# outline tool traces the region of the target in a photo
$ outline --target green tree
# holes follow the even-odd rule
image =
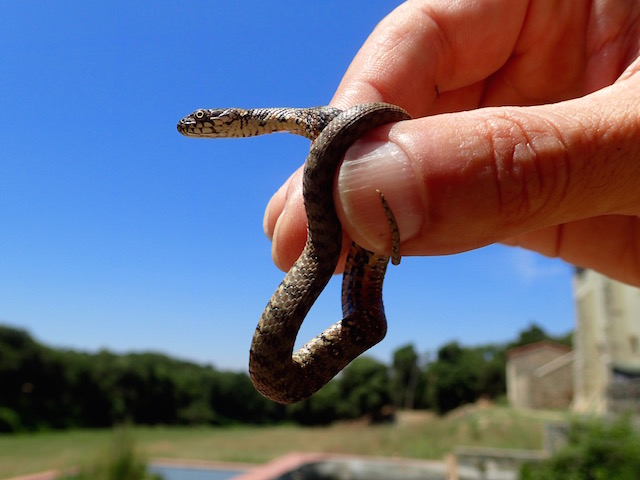
[[[517,340],[509,344],[509,348],[521,346],[545,340],[553,341],[559,343],[569,346],[572,346],[572,332],[557,337],[550,335],[541,327],[535,323],[531,323],[528,328],[520,332]]]
[[[240,423],[240,422],[261,424],[284,418],[285,407],[269,400],[260,395],[253,386],[247,374],[235,372],[218,372],[210,386],[211,390],[211,405],[218,423]]]
[[[383,408],[391,403],[390,392],[390,382],[387,366],[372,358],[364,356],[356,359],[344,369],[339,378],[340,396],[339,414],[341,418],[358,418],[368,414],[374,420],[381,419]]]
[[[438,412],[445,413],[463,404],[475,401],[480,396],[478,368],[479,364],[479,356],[468,349],[464,349],[456,342],[451,342],[438,350],[437,360],[429,365],[428,372],[428,392],[430,402]]]
[[[202,366],[153,353],[116,355],[104,350],[95,355],[48,348],[37,343],[25,331],[0,326],[0,431],[36,430],[50,428],[89,427],[105,427],[129,421],[133,423],[152,424],[252,422],[263,423],[284,419],[285,408],[265,399],[256,392],[245,373],[219,372],[208,366]]]
[[[399,348],[393,352],[392,375],[392,389],[393,403],[397,408],[410,409],[414,408],[416,393],[421,376],[421,370],[418,362],[420,357],[416,352],[413,345],[410,344]]]
[[[340,418],[340,406],[343,401],[340,389],[340,383],[338,379],[334,379],[309,398],[301,402],[287,406],[287,415],[294,421],[303,425],[324,425],[332,423]]]
[[[201,369],[195,366],[183,368],[176,379],[177,397],[177,417],[178,423],[183,424],[195,425],[200,424],[213,424],[220,423],[214,410],[213,403],[211,397],[213,390],[212,386],[217,378],[217,373],[212,368],[208,367]]]
[[[496,398],[506,393],[506,348],[501,345],[488,345],[474,348],[478,359],[478,394],[490,398]]]
[[[520,332],[519,337],[516,341],[514,346],[520,346],[529,344],[549,339],[549,337],[543,328],[534,323],[532,323],[527,329]]]

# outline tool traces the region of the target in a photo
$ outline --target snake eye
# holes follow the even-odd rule
[[[195,111],[193,115],[197,120],[202,120],[205,116],[205,111],[202,109],[198,109],[200,110]]]

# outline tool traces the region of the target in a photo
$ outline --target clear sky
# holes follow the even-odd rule
[[[198,107],[309,106],[327,104],[348,65],[372,29],[399,1],[352,0],[315,2],[140,2],[120,1],[0,2],[0,11],[0,293],[0,323],[27,329],[40,341],[53,346],[83,350],[156,351],[226,369],[246,369],[251,338],[262,309],[284,275],[271,263],[270,244],[262,232],[262,217],[267,200],[306,156],[309,141],[284,134],[251,139],[209,140],[188,139],[176,133],[176,122]],[[384,290],[389,330],[386,339],[370,353],[388,362],[394,349],[412,342],[420,352],[432,352],[449,340],[469,345],[510,340],[534,321],[553,334],[565,334],[574,324],[570,266],[520,249],[495,246],[455,256],[404,259],[399,267],[390,267]],[[302,327],[300,339],[306,341],[340,317],[340,278],[334,279]]]

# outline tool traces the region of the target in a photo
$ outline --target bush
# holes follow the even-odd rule
[[[139,455],[135,448],[134,443],[130,435],[126,429],[119,429],[115,432],[113,444],[110,449],[103,458],[100,458],[90,465],[84,467],[76,474],[62,478],[61,480],[163,480],[162,476],[147,472],[146,462]]]
[[[23,430],[20,419],[19,415],[13,410],[8,408],[0,407],[0,433],[15,433]]]
[[[529,464],[522,467],[520,474],[520,480],[607,480],[611,479],[622,480],[636,480],[640,478],[640,435],[633,429],[629,417],[621,417],[614,421],[594,420],[573,423],[569,431],[568,444],[548,460],[536,465]]]

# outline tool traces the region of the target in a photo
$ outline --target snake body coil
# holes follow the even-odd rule
[[[287,131],[310,138],[312,142],[304,168],[303,194],[308,223],[308,237],[303,251],[269,301],[256,328],[250,352],[249,372],[254,385],[264,396],[280,403],[293,403],[307,398],[323,386],[351,361],[384,338],[387,329],[382,298],[382,285],[389,257],[372,253],[353,243],[349,252],[342,284],[342,300],[343,318],[293,353],[297,333],[307,313],[330,279],[337,265],[341,250],[342,228],[335,211],[332,192],[335,173],[346,151],[355,140],[376,127],[410,118],[407,112],[396,106],[380,103],[357,105],[343,112],[329,106],[304,109],[283,108],[245,110],[239,109],[200,109],[178,122],[178,131],[186,136],[215,138],[252,136],[280,131]],[[392,227],[398,230],[382,194],[382,202]],[[396,236],[394,243],[396,248],[400,238]]]

